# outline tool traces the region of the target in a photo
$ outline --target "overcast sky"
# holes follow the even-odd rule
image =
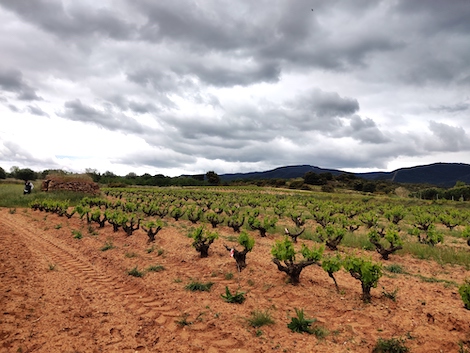
[[[305,164],[357,172],[394,169],[436,162],[470,162],[470,0],[385,0],[268,0],[201,0],[197,1],[159,0],[0,0],[0,167],[8,171],[14,166],[36,170],[55,169],[83,172],[88,168],[124,175],[130,172],[173,176],[208,172],[225,173],[269,170],[279,166]]]

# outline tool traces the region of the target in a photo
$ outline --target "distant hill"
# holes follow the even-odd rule
[[[369,180],[388,180],[401,183],[430,184],[443,187],[451,187],[455,185],[457,181],[461,181],[470,184],[470,165],[459,163],[434,163],[434,164],[403,168],[388,172],[352,173],[357,176]],[[219,175],[222,181],[230,181],[244,179],[288,179],[302,177],[309,171],[317,173],[331,173],[334,175],[338,175],[346,173],[351,174],[340,170],[332,169],[324,169],[319,167],[308,165],[299,165],[295,166],[286,166],[263,172],[237,173]]]
[[[295,166],[291,166],[279,167],[275,169],[267,171],[261,172],[238,173],[228,174],[223,174],[218,176],[225,181],[230,181],[242,179],[288,179],[302,177],[308,172],[323,173],[329,172],[335,175],[343,174],[344,172],[338,170],[330,169],[323,169],[315,166],[305,165],[299,165]]]

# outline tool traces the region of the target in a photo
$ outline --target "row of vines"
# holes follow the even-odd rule
[[[189,235],[193,246],[202,258],[209,256],[210,245],[219,238],[218,229],[225,226],[237,235],[239,249],[225,246],[235,260],[240,272],[247,266],[246,257],[253,250],[258,236],[273,238],[271,252],[272,260],[279,270],[285,273],[293,285],[300,283],[301,270],[310,265],[320,265],[339,289],[335,276],[336,271],[344,269],[361,283],[362,299],[366,302],[371,301],[371,289],[376,287],[382,274],[382,263],[373,261],[371,256],[353,254],[345,249],[349,246],[358,246],[365,250],[377,251],[383,261],[387,261],[395,252],[403,251],[410,246],[423,248],[440,248],[444,242],[450,243],[456,262],[469,267],[469,248],[461,245],[470,245],[470,210],[452,207],[450,203],[424,203],[407,205],[391,199],[341,198],[326,200],[309,193],[273,193],[248,190],[214,189],[188,189],[163,188],[159,189],[105,189],[103,197],[85,197],[76,207],[71,207],[67,201],[33,201],[30,206],[35,210],[56,213],[61,216],[70,218],[76,215],[90,224],[94,223],[99,227],[111,226],[114,232],[122,232],[127,236],[132,236],[138,229],[147,235],[149,243],[155,242],[159,231],[169,225],[169,221],[188,221],[193,225]],[[470,310],[470,283],[463,283],[459,290],[466,308]]]

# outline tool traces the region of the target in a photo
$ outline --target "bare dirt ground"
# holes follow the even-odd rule
[[[98,235],[89,234],[87,225],[76,216],[70,219],[27,209],[18,209],[14,215],[7,209],[0,209],[0,352],[307,352],[371,352],[379,338],[403,337],[411,352],[459,352],[458,342],[464,342],[464,347],[470,347],[470,311],[464,308],[455,283],[461,284],[470,272],[458,266],[447,266],[406,256],[392,255],[389,263],[398,263],[409,273],[394,275],[386,272],[372,292],[372,303],[364,304],[361,300],[360,283],[343,270],[336,275],[341,292],[337,293],[332,281],[319,266],[311,266],[303,269],[298,287],[286,283],[286,277],[271,261],[270,249],[276,237],[261,238],[255,233],[256,243],[253,251],[247,255],[247,268],[238,274],[235,262],[223,245],[235,245],[226,237],[235,235],[231,229],[222,227],[218,230],[221,236],[211,247],[208,258],[200,259],[186,235],[192,224],[181,220],[163,228],[157,236],[153,251],[148,253],[147,235],[140,229],[128,238],[122,230],[114,234],[110,225],[100,229],[93,225]],[[295,314],[294,308],[302,308],[308,318],[313,318],[330,333],[322,340],[313,335],[293,333],[286,326]],[[254,310],[268,311],[276,323],[253,329],[246,320]],[[227,285],[233,294],[237,290],[246,292],[246,301],[242,304],[225,303],[221,297]],[[191,281],[214,282],[210,292],[191,292],[184,288]],[[134,267],[143,270],[152,265],[163,265],[162,272],[146,272],[143,278],[129,276],[126,271]],[[382,285],[388,293],[398,288],[396,302],[384,296]],[[83,239],[73,239],[72,230],[81,230]],[[108,240],[116,247],[106,251],[100,250]],[[426,282],[423,278],[450,281],[446,282]]]

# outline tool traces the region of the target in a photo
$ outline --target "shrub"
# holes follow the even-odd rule
[[[244,247],[243,251],[238,251],[237,249],[228,247],[229,246],[224,245],[227,250],[230,251],[231,255],[235,260],[237,264],[238,270],[241,271],[246,267],[246,256],[248,252],[252,251],[253,247],[254,247],[255,241],[253,237],[249,236],[247,232],[243,231],[237,239],[239,244]]]
[[[209,282],[205,283],[191,281],[187,286],[186,284],[185,289],[192,291],[210,291],[210,290],[214,283],[213,282]]]
[[[300,272],[306,267],[316,263],[320,260],[324,250],[324,246],[310,249],[303,244],[302,246],[301,253],[305,259],[305,260],[295,263],[295,250],[292,242],[288,237],[284,237],[284,240],[280,241],[276,241],[271,250],[271,254],[275,257],[271,260],[277,265],[279,271],[285,272],[289,276],[291,284],[296,285],[300,282]],[[281,261],[285,264],[284,265],[280,263]]]
[[[294,332],[302,333],[305,332],[309,334],[314,334],[318,338],[324,338],[328,332],[324,328],[317,326],[312,326],[313,323],[316,322],[316,319],[306,319],[304,314],[303,309],[299,309],[295,308],[296,313],[297,317],[292,317],[291,322],[286,326]]]
[[[100,248],[101,251],[106,251],[114,248],[113,242],[110,240],[106,242],[103,247]]]
[[[379,338],[373,350],[372,349],[372,353],[404,353],[409,352],[409,348],[407,348],[404,344],[404,340],[402,339],[393,338],[389,339],[385,339]]]
[[[138,277],[143,277],[144,275],[144,273],[143,272],[138,270],[137,266],[127,271],[127,274],[131,276]]]
[[[190,235],[193,240],[192,246],[200,253],[200,257],[203,258],[208,257],[208,251],[210,246],[218,237],[218,233],[214,232],[204,232],[204,228],[202,226],[195,229]]]
[[[262,311],[256,310],[251,313],[250,319],[249,317],[247,320],[251,327],[261,327],[261,326],[274,324],[275,322],[271,317],[271,315],[268,310]]]
[[[390,264],[392,265],[384,266],[384,269],[391,273],[400,274],[405,273],[405,271],[401,265],[399,264]]]
[[[466,280],[459,288],[459,293],[464,303],[465,308],[469,310],[470,310],[470,280]]]
[[[392,227],[388,229],[385,233],[380,234],[376,229],[372,229],[368,234],[370,242],[376,247],[376,251],[381,255],[382,259],[387,260],[389,259],[389,255],[403,248],[403,242],[399,235],[398,229]],[[389,243],[387,248],[383,244],[382,239],[386,240]]]
[[[76,239],[82,239],[83,235],[82,234],[79,230],[72,230],[72,234],[75,240]]]
[[[343,264],[343,261],[340,255],[338,253],[333,256],[329,256],[324,258],[321,265],[324,271],[328,273],[329,277],[333,279],[337,292],[339,292],[339,288],[336,280],[334,276],[334,273],[340,270]]]
[[[378,281],[382,275],[382,268],[380,263],[374,263],[370,260],[359,257],[349,256],[344,261],[344,266],[345,270],[350,272],[351,276],[360,281],[361,281],[362,293],[362,300],[365,302],[370,302],[371,298],[371,293],[370,295],[371,288],[377,287]]]
[[[165,270],[164,266],[160,265],[152,265],[147,268],[148,273],[149,272],[160,272],[164,270]]]
[[[232,294],[228,288],[228,286],[226,286],[226,290],[225,295],[221,294],[221,296],[224,300],[225,301],[229,303],[235,303],[242,304],[245,300],[246,299],[244,295],[246,293],[244,292],[240,292],[239,294],[238,290],[235,294]]]

